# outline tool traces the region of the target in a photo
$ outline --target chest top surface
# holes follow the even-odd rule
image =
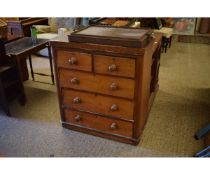
[[[83,30],[74,33],[72,34],[82,35],[86,35],[98,37],[102,37],[119,38],[134,39],[136,40],[142,37],[149,32],[145,29],[133,29],[125,28],[121,28],[103,27],[91,26]]]
[[[151,31],[152,30],[146,29],[142,29],[122,28],[110,27],[92,26],[87,27],[87,28],[74,32],[69,35],[69,40],[70,42],[91,43],[97,44],[112,45],[130,47],[141,47],[141,48],[146,46],[150,40],[151,36],[150,37]]]

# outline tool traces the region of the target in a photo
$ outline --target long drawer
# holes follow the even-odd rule
[[[67,90],[63,89],[62,91],[62,95],[63,103],[64,105],[69,107],[85,111],[93,112],[117,117],[130,120],[133,120],[133,101],[116,98],[99,95],[91,93],[82,92],[73,90]]]
[[[100,131],[106,132],[112,134],[117,134],[119,135],[131,137],[132,136],[132,132],[133,124],[130,122],[121,121],[121,120],[107,118],[99,116],[86,113],[82,112],[75,111],[69,110],[65,110],[65,117],[64,115],[65,122],[72,124],[73,124],[91,129],[94,129]]]
[[[120,57],[116,57],[100,55],[94,55],[94,70],[96,73],[100,73],[112,75],[128,77],[133,78],[135,77],[135,59]]]
[[[73,52],[62,50],[57,50],[57,58],[58,56],[57,62],[57,66],[60,67],[72,69],[79,70],[87,71],[91,72],[92,70],[92,59],[91,54],[75,52]]]
[[[134,80],[130,79],[114,77],[108,76],[98,75],[91,73],[87,73],[78,71],[70,70],[60,70],[59,73],[60,86],[63,87],[88,91],[91,92],[99,93],[118,97],[122,97],[130,99],[133,99],[134,95]]]

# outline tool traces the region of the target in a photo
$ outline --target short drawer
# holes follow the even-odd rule
[[[134,125],[130,122],[127,122],[115,119],[107,118],[96,115],[91,114],[83,112],[74,111],[70,110],[65,110],[65,114],[64,118],[65,122],[76,125],[84,127],[91,129],[95,129],[95,130],[104,132],[112,134],[114,134],[131,137],[132,135],[132,125]]]
[[[73,90],[67,90],[63,89],[62,91],[62,95],[63,103],[64,105],[69,107],[85,111],[93,112],[117,117],[130,120],[133,120],[133,101],[116,98],[99,95],[91,93],[82,92]]]
[[[94,70],[96,73],[100,73],[112,75],[128,77],[133,78],[135,77],[135,59],[128,58],[116,57],[100,55],[94,55]]]
[[[125,97],[123,98],[133,99],[134,95],[134,80],[130,79],[114,77],[99,75],[91,73],[87,73],[78,71],[70,70],[66,70],[62,69],[64,70],[60,70],[59,74],[60,86],[63,87],[88,91],[103,94],[119,97]]]
[[[60,67],[72,69],[79,70],[87,71],[91,72],[92,70],[92,59],[91,54],[81,53],[77,52],[73,52],[62,50],[57,50],[57,66]]]

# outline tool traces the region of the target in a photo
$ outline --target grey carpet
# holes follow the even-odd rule
[[[134,146],[76,132],[62,128],[59,121],[59,112],[55,90],[55,86],[28,81],[25,84],[26,91],[28,100],[26,106],[22,107],[15,100],[11,105],[11,109],[13,117],[8,117],[0,110],[0,154],[4,156],[13,157],[48,157],[52,156],[59,157],[138,157],[191,156],[196,152],[203,148],[203,140],[197,141],[193,138],[194,133],[201,127],[210,122],[210,69],[210,52],[209,45],[199,44],[191,44],[174,42],[166,54],[162,54],[160,72],[160,89],[157,95],[139,145]],[[45,71],[48,63],[46,59],[34,58],[35,68]],[[41,80],[50,81],[50,79],[45,78]],[[35,78],[40,79],[40,77]]]

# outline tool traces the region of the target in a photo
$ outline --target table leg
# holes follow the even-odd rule
[[[3,83],[0,76],[0,100],[1,98],[0,104],[2,105],[3,109],[5,112],[7,116],[11,116],[11,115],[8,102],[6,95],[5,90],[3,86]]]
[[[29,62],[30,66],[31,74],[33,81],[35,80],[34,77],[34,73],[32,64],[32,60],[31,55],[27,56],[29,57]]]
[[[51,48],[49,44],[47,44],[48,51],[49,55],[49,59],[51,72],[52,84],[54,84],[54,79],[53,66],[52,61]]]
[[[19,83],[20,91],[20,95],[19,100],[21,105],[25,105],[26,101],[26,97],[24,88],[23,83],[23,75],[21,73],[22,68],[21,65],[21,57],[14,57],[16,62],[17,68],[18,70],[16,71],[20,74],[18,76],[20,80]]]
[[[162,53],[163,53],[165,49],[165,45],[166,39],[164,35],[162,38],[162,47],[161,45],[162,49]]]
[[[172,36],[170,36],[169,41],[169,45],[168,45],[170,49],[171,46]]]

